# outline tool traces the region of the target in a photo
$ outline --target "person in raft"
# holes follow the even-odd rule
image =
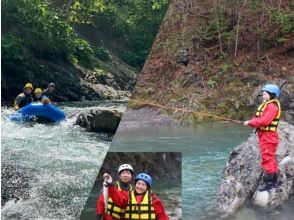
[[[53,96],[55,88],[55,84],[53,83],[49,83],[47,86],[47,88],[43,90],[43,95],[50,99],[50,102],[53,102],[54,105],[55,103],[53,101]]]
[[[97,200],[96,207],[96,219],[99,220],[109,220],[122,219],[122,218],[124,214],[125,210],[119,207],[114,204],[112,199],[109,195],[108,198],[107,210],[105,214],[105,209],[104,198],[103,193],[101,193]],[[116,187],[118,191],[119,191],[127,196],[128,196],[129,191],[133,190],[132,189],[131,181],[132,181],[134,173],[133,167],[129,164],[122,164],[118,169],[118,176],[119,180],[115,182],[114,186]]]
[[[264,183],[258,186],[258,191],[266,191],[271,189],[275,187],[277,183],[278,179],[278,165],[275,156],[279,140],[278,139],[277,127],[278,127],[281,111],[280,103],[278,99],[280,95],[280,90],[278,86],[273,84],[269,84],[262,87],[263,97],[263,103],[258,107],[254,118],[248,121],[245,121],[244,124],[248,126],[257,128],[258,137],[259,141],[259,145],[261,156],[262,161],[261,165],[264,171]]]
[[[152,181],[151,176],[145,173],[141,173],[136,176],[135,181],[135,185],[134,189],[127,194],[120,191],[114,186],[111,176],[106,173],[103,176],[105,180],[108,185],[108,193],[112,198],[114,203],[121,208],[125,209],[125,213],[122,219],[136,220],[140,219],[141,220],[169,220],[169,216],[167,215],[163,204],[157,196],[151,191]]]
[[[33,101],[36,102],[41,102],[42,100],[42,89],[40,88],[36,88],[34,92],[34,97]]]
[[[14,101],[14,110],[16,111],[25,106],[33,102],[32,92],[33,88],[33,85],[30,83],[26,83],[26,84],[23,89],[23,92],[18,95]]]

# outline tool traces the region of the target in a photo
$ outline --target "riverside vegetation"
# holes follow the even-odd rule
[[[95,100],[124,98],[129,96],[136,81],[138,73],[142,66],[151,46],[168,5],[168,0],[152,1],[132,1],[98,0],[86,1],[72,0],[64,1],[48,0],[44,1],[34,0],[2,0],[2,39],[1,43],[2,55],[2,101],[9,102],[20,92],[23,84],[29,81],[38,86],[45,87],[48,82],[54,81],[57,85],[56,94],[59,101]]]

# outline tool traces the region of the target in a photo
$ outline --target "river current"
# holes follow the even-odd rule
[[[176,125],[172,126],[160,125],[143,125],[139,127],[127,129],[127,126],[118,130],[110,147],[110,151],[132,152],[137,151],[145,152],[152,151],[182,151],[182,201],[183,215],[182,219],[188,220],[201,219],[221,219],[217,213],[215,207],[217,191],[220,183],[223,170],[229,157],[230,152],[238,145],[247,140],[253,130],[249,128],[238,125],[228,122],[210,122],[208,123],[200,123],[193,126],[184,126]],[[252,206],[249,202],[234,215],[230,219],[251,219],[255,220],[282,219],[292,219],[294,215],[293,204],[294,206],[294,198],[292,198],[280,207],[273,209],[265,209]]]
[[[18,201],[10,200],[2,207],[2,219],[77,219],[80,214],[92,188],[95,178],[99,171],[102,162],[110,145],[111,138],[104,134],[100,134],[87,132],[81,127],[74,125],[78,115],[91,109],[117,109],[124,112],[125,107],[125,103],[103,102],[92,102],[88,103],[63,103],[59,105],[65,112],[67,116],[66,120],[57,124],[39,124],[35,123],[25,124],[20,124],[9,121],[8,116],[13,113],[13,108],[1,107],[1,135],[2,139],[1,144],[1,164],[12,167],[21,173],[25,173],[27,177],[29,198]]]

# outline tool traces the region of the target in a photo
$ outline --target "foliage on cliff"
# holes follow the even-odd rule
[[[2,0],[2,59],[6,65],[12,65],[16,62],[20,63],[32,56],[41,59],[52,61],[66,61],[75,63],[80,62],[85,65],[91,66],[91,62],[95,57],[105,61],[111,59],[105,48],[95,48],[82,38],[78,37],[74,30],[75,23],[93,23],[98,21],[94,19],[99,17],[98,22],[105,22],[113,28],[117,34],[121,35],[128,44],[126,45],[131,48],[126,50],[125,61],[133,65],[142,65],[147,55],[158,29],[168,3],[167,0],[155,1],[128,1],[102,0],[82,1],[72,0],[66,1],[46,0],[48,1],[32,0]]]
[[[168,4],[167,0],[154,1],[132,0],[93,0],[89,1],[73,0],[1,0],[2,5],[2,39],[1,43],[2,55],[2,85],[1,89],[2,93],[1,99],[10,103],[21,90],[22,85],[27,82],[32,82],[35,86],[44,87],[51,81],[57,83],[56,95],[60,101],[93,100],[102,99],[106,97],[117,97],[116,90],[132,91],[137,78],[137,74],[141,68],[158,30]],[[119,46],[119,51],[113,49],[112,45]]]
[[[249,116],[252,111],[249,107],[249,99],[257,87],[268,82],[280,82],[282,87],[290,83],[293,89],[294,63],[294,0],[268,1],[245,0],[235,1],[213,0],[206,1],[202,0],[190,0],[184,1],[176,0],[170,5],[162,26],[158,34],[148,60],[145,65],[133,97],[174,106],[179,106],[206,111],[241,119]],[[281,83],[282,79],[288,83]]]

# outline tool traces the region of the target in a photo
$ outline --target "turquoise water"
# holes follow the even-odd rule
[[[247,140],[252,130],[246,127],[227,122],[213,122],[209,123],[204,123],[193,126],[144,126],[134,129],[119,129],[115,136],[109,151],[140,151],[144,152],[153,151],[182,151],[182,185],[183,219],[187,220],[192,219],[219,219],[215,209],[216,194],[224,167],[231,151],[236,146]],[[282,212],[277,210],[271,211],[246,205],[233,216],[232,219],[275,219],[278,213],[279,219],[291,219],[294,214],[293,207],[291,211],[289,206],[293,206],[293,199],[280,208],[287,211]]]
[[[110,109],[117,108],[123,111],[125,107],[123,103],[98,102],[94,103],[64,103],[60,106],[65,112],[67,116],[67,120],[57,124],[20,124],[14,123],[8,120],[8,116],[13,112],[12,108],[1,107],[1,111],[2,115],[1,120],[1,154],[1,158],[2,164],[11,165],[20,171],[25,170],[30,174],[28,191],[30,198],[26,200],[21,200],[16,203],[12,200],[6,203],[2,208],[1,214],[2,219],[74,219],[78,218],[91,190],[96,176],[110,144],[110,139],[103,134],[89,133],[78,126],[73,126],[79,113],[87,111],[91,109]]]

